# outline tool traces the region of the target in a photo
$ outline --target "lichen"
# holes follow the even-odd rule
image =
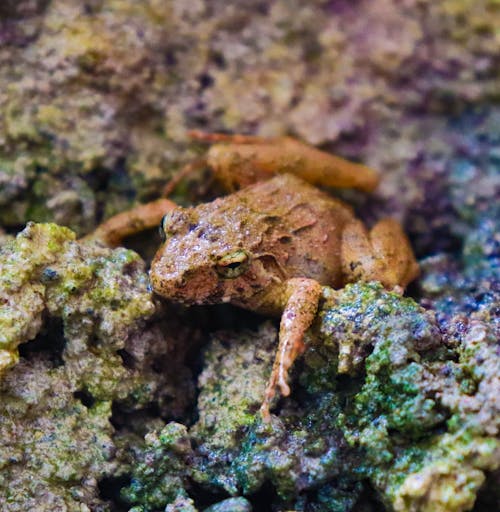
[[[33,363],[23,362],[11,370],[3,379],[1,384],[2,408],[0,427],[0,486],[2,497],[2,509],[11,512],[30,510],[50,511],[55,510],[106,510],[105,503],[98,498],[98,482],[101,478],[113,475],[118,469],[115,445],[112,438],[113,428],[109,421],[111,413],[111,401],[99,401],[87,406],[74,398],[74,388],[63,367],[54,367],[48,360],[40,360]]]
[[[471,510],[479,491],[477,510],[498,508],[498,376],[499,216],[498,205],[499,125],[499,9],[497,0],[324,1],[210,2],[103,0],[7,0],[0,4],[0,245],[0,365],[2,372],[2,434],[2,495],[8,496],[7,510],[107,509],[106,485],[127,487],[129,473],[137,494],[126,494],[139,510],[154,498],[169,510],[193,511],[204,507],[258,506],[262,498],[278,507],[310,512],[351,510],[375,499],[398,511]],[[190,128],[267,135],[291,134],[381,170],[383,183],[370,198],[342,191],[368,226],[385,215],[402,221],[422,266],[421,278],[408,292],[416,301],[385,292],[373,284],[326,292],[321,313],[307,340],[308,350],[292,371],[292,397],[276,402],[271,426],[262,425],[256,413],[274,352],[276,332],[268,325],[250,335],[237,330],[215,336],[193,368],[201,367],[199,399],[194,400],[192,375],[184,364],[200,343],[178,311],[152,301],[142,260],[128,250],[113,251],[76,242],[75,235],[60,227],[32,225],[14,241],[11,236],[29,220],[69,225],[79,236],[92,230],[101,219],[159,194],[164,181],[205,148],[191,143],[185,132]],[[166,420],[184,423],[193,452],[186,459],[174,454],[174,444],[155,442]],[[175,190],[181,200],[189,203],[189,183]],[[217,504],[228,493],[240,501]]]
[[[186,426],[172,422],[168,424],[159,432],[152,432],[145,437],[146,444],[142,460],[134,469],[134,474],[131,484],[122,494],[125,500],[137,505],[131,509],[137,512],[157,510],[175,502],[176,500],[189,498],[185,489],[185,482],[189,469],[189,459],[192,455],[193,451]]]
[[[183,351],[177,348],[182,339],[181,330],[175,340],[163,330],[163,320],[149,322],[149,329],[142,330],[155,310],[142,260],[134,252],[124,249],[113,250],[75,241],[75,234],[66,228],[51,224],[30,224],[16,238],[3,246],[0,253],[1,342],[3,354],[1,394],[4,407],[0,416],[2,447],[2,477],[0,485],[5,510],[84,510],[105,509],[105,501],[99,497],[98,481],[122,475],[127,467],[127,452],[132,447],[123,444],[128,432],[135,433],[133,424],[117,433],[110,421],[114,410],[126,416],[154,404],[160,412],[174,416],[182,414],[191,398],[190,372],[183,366]],[[138,433],[148,429],[148,419],[143,417]],[[21,362],[12,368],[18,357],[18,349],[22,354]],[[175,371],[167,362],[177,362]]]
[[[42,317],[45,312],[61,319],[70,342],[66,348],[68,359],[76,358],[90,342],[91,338],[106,339],[110,358],[119,359],[115,352],[124,347],[124,334],[135,323],[145,319],[154,312],[141,260],[131,251],[121,249],[114,251],[97,247],[86,247],[75,242],[75,235],[68,229],[52,224],[31,224],[13,241],[2,248],[0,262],[1,295],[4,303],[1,319],[1,345],[4,363],[1,369],[6,369],[17,360],[17,348],[19,344],[34,338],[42,325]],[[119,382],[121,376],[108,374],[108,386]]]
[[[200,375],[199,419],[188,432],[193,444],[189,467],[183,466],[184,489],[188,492],[195,483],[241,496],[252,496],[270,481],[277,492],[277,503],[301,510],[319,510],[328,495],[330,510],[344,510],[355,505],[363,490],[360,480],[367,478],[389,506],[399,511],[409,511],[428,506],[437,510],[466,510],[470,508],[485,477],[484,472],[500,466],[497,435],[496,383],[499,360],[491,352],[493,344],[482,323],[472,325],[464,338],[445,342],[433,314],[424,310],[414,301],[386,291],[378,284],[355,284],[338,291],[325,289],[321,313],[309,337],[309,345],[299,377],[303,387],[295,392],[269,425],[248,411],[257,411],[270,365],[276,331],[268,326],[229,343],[229,333],[213,341],[206,354],[204,372]],[[172,464],[173,455],[165,453],[150,469],[153,475],[161,474],[161,464]],[[479,373],[470,364],[480,355],[491,362]],[[143,472],[139,478],[150,486],[148,477]],[[344,353],[344,364],[339,364],[339,352]],[[305,491],[309,497],[306,501],[301,497]],[[471,391],[477,390],[471,403]]]

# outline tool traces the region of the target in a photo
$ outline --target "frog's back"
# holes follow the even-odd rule
[[[286,273],[285,278],[298,277],[306,277],[315,279],[321,283],[333,286],[341,286],[341,237],[344,226],[353,219],[352,209],[347,205],[295,176],[284,174],[249,187],[235,194],[254,211],[261,224],[260,229],[262,234],[260,252],[271,256]]]
[[[280,174],[266,181],[259,182],[244,189],[234,195],[244,198],[259,211],[283,216],[302,205],[307,205],[312,206],[315,211],[331,212],[334,211],[342,217],[346,215],[350,218],[353,216],[352,209],[349,205],[332,197],[321,190],[300,178],[290,174]]]

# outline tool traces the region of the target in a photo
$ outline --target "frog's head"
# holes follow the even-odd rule
[[[274,279],[264,267],[260,259],[253,256],[252,249],[258,245],[260,238],[255,236],[255,230],[248,228],[248,223],[241,223],[241,216],[234,212],[232,216],[222,215],[220,210],[201,205],[195,208],[178,208],[166,215],[162,221],[160,228],[164,241],[153,260],[150,273],[151,282],[155,292],[174,301],[190,305],[197,304],[212,304],[228,302],[244,305],[250,302],[253,297],[264,289]]]

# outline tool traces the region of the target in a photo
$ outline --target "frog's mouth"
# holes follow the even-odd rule
[[[186,305],[202,305],[218,303],[219,291],[219,280],[213,269],[205,269],[207,270],[193,272],[188,270],[183,276],[175,291],[175,300]]]

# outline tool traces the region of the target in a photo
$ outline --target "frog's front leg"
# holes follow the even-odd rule
[[[286,283],[285,296],[286,304],[281,318],[278,347],[270,378],[265,393],[261,408],[261,412],[264,422],[270,421],[270,414],[269,409],[277,387],[279,387],[283,396],[287,396],[291,393],[288,383],[288,372],[296,358],[302,354],[305,348],[303,339],[305,333],[312,323],[316,315],[321,294],[321,286],[316,280],[305,278],[293,278]]]
[[[413,280],[418,276],[419,268],[410,244],[400,224],[392,219],[382,219],[369,232],[360,221],[354,220],[345,227],[342,236],[341,246],[342,269],[346,282],[365,281],[380,281],[387,289],[401,291]]]
[[[229,190],[234,190],[269,178],[272,174],[288,173],[296,175],[313,184],[344,188],[355,188],[365,191],[372,191],[379,183],[379,176],[374,170],[363,165],[354,163],[337,156],[322,151],[290,137],[265,138],[253,136],[216,134],[194,131],[189,134],[194,139],[214,143],[208,150],[206,158],[208,164],[213,170],[218,180]]]
[[[148,203],[139,205],[127,211],[117,214],[98,226],[95,231],[84,237],[84,240],[98,240],[110,247],[115,247],[121,244],[123,238],[140,232],[144,230],[156,227],[160,224],[162,217],[168,212],[179,206],[167,199],[163,198]]]

